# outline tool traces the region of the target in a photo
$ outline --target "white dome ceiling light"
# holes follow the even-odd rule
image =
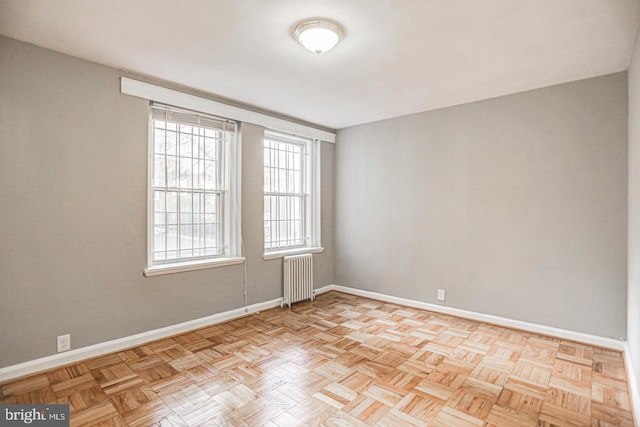
[[[299,23],[294,27],[293,34],[296,40],[304,47],[318,56],[332,49],[344,36],[344,30],[338,23],[323,19],[310,19]]]

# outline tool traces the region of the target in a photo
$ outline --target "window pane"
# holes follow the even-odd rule
[[[204,195],[205,202],[204,205],[204,212],[208,214],[211,213],[215,213],[216,209],[216,198],[217,200],[216,194],[210,193]]]
[[[180,224],[192,224],[192,219],[193,213],[191,199],[191,193],[185,192],[180,192]]]
[[[167,187],[173,188],[177,187],[177,158],[173,156],[167,156],[166,161],[166,171]]]
[[[279,219],[282,220],[286,220],[288,215],[286,210],[287,198],[286,196],[280,196],[282,197],[278,197],[277,203],[278,205],[278,209],[276,214]]]
[[[192,142],[193,144],[192,136],[189,134],[180,133],[180,156],[191,157],[192,157]]]
[[[162,186],[162,187],[166,186],[165,165],[165,157],[162,155],[155,155],[154,162],[154,186]]]
[[[165,140],[166,136],[164,130],[158,129],[156,127],[155,134],[155,139],[154,137],[155,145],[154,150],[156,154],[164,154],[165,152]]]
[[[180,110],[153,106],[151,110],[153,119],[151,140],[153,152],[151,156],[153,204],[149,219],[154,233],[150,236],[151,250],[151,262],[172,262],[225,255],[222,206],[226,192],[220,188],[224,171],[223,146],[223,142],[233,143],[236,132],[211,129],[193,124],[202,122],[212,126],[217,126],[215,119],[194,114]],[[232,129],[232,124],[221,122],[220,127]]]
[[[154,252],[160,252],[160,251],[164,252],[165,248],[165,243],[166,229],[164,225],[156,225],[154,228],[154,249],[153,247]]]
[[[264,164],[265,168],[269,168],[271,165],[270,159],[271,159],[270,155],[270,151],[269,149],[265,149],[264,154]]]
[[[302,218],[301,213],[302,203],[302,199],[299,199],[298,203],[295,203],[293,209],[293,218],[298,220]]]
[[[177,225],[178,221],[178,203],[177,198],[178,192],[166,192],[166,212],[167,224]]]
[[[192,188],[192,158],[180,157],[179,159],[180,167],[179,184],[181,188]]]
[[[214,160],[215,160],[217,147],[216,146],[216,142],[217,141],[212,138],[206,138],[205,141],[204,151],[204,155],[205,159]]]
[[[302,185],[302,175],[301,171],[294,171],[293,174],[293,192],[299,194],[303,192]]]
[[[193,256],[191,254],[184,251],[193,248],[192,243],[193,238],[192,233],[192,225],[180,225],[180,248],[182,252],[181,257]]]
[[[167,251],[173,251],[173,257],[177,256],[174,250],[178,248],[178,227],[175,225],[167,225],[166,242],[167,240],[166,247]]]
[[[192,156],[194,159],[198,159],[203,158],[204,154],[204,147],[203,149],[204,139],[199,135],[201,134],[196,133],[193,137],[193,147]]]
[[[304,223],[305,219],[303,206],[310,199],[304,191],[303,179],[304,175],[304,142],[293,142],[289,143],[279,140],[270,140],[267,134],[264,143],[264,211],[264,225],[265,249],[273,249],[302,246],[306,244]]]
[[[170,131],[166,131],[166,153],[169,154],[173,155],[177,155],[176,142],[177,137],[175,132]],[[170,123],[169,124],[168,122],[167,127],[169,127]]]
[[[265,242],[267,242],[268,247],[272,247],[270,246],[271,242],[271,232],[270,221],[265,221],[264,227],[265,229]]]
[[[193,256],[200,256],[201,252],[200,248],[202,248],[201,239],[201,228],[199,223],[194,223],[192,227],[192,238]]]
[[[193,219],[193,223],[197,225],[198,224],[202,223],[203,219],[203,213],[204,207],[201,202],[203,195],[202,193],[192,193],[192,203]]]
[[[164,212],[165,210],[165,192],[163,191],[154,191],[154,212]]]
[[[276,189],[279,192],[287,192],[286,183],[286,170],[284,169],[279,169],[278,172],[278,178],[277,182]]]
[[[216,238],[216,226],[213,224],[206,224],[204,227],[205,248],[211,249],[215,249],[217,239]],[[208,254],[212,253],[210,251],[206,253]]]
[[[292,170],[288,170],[287,173],[287,192],[295,192],[295,187],[294,182],[295,184],[294,177],[294,171]]]
[[[271,196],[265,196],[264,199],[264,220],[268,222],[271,218]]]
[[[205,189],[216,189],[217,179],[217,175],[216,162],[212,161],[205,161],[205,172],[204,183]]]

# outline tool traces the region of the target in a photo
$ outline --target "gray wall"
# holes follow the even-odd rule
[[[627,86],[626,72],[488,100],[339,130],[336,147],[336,283],[436,304],[436,288],[446,289],[448,306],[613,338],[626,337]]]
[[[322,144],[322,221],[324,254],[315,255],[316,287],[336,283],[435,303],[436,288],[447,289],[446,305],[615,338],[626,336],[626,268],[627,76],[623,73],[340,130],[337,145]],[[0,367],[53,354],[57,335],[71,332],[74,349],[243,306],[243,274],[241,265],[148,278],[141,276],[146,263],[147,102],[118,93],[122,72],[0,37],[0,347]],[[242,127],[243,157],[243,235],[246,248],[249,304],[281,297],[281,260],[262,260],[262,127],[244,123]],[[640,355],[640,278],[640,226],[631,220],[640,204],[633,196],[640,181],[640,166],[633,161],[640,140],[635,115],[640,79],[636,64],[629,74],[631,148],[629,186],[629,337],[636,364]]]
[[[243,269],[240,265],[148,278],[141,276],[146,263],[147,101],[119,94],[119,78],[122,72],[0,37],[0,224],[0,367],[22,362],[55,353],[57,335],[70,333],[73,349],[197,318],[243,306]],[[282,260],[262,260],[262,128],[243,123],[243,234],[247,256],[248,290],[249,304],[282,297]],[[322,144],[323,243],[327,250],[322,254],[314,255],[316,287],[334,282],[333,225],[333,144]]]
[[[629,148],[628,165],[629,169],[628,190],[628,290],[627,301],[628,305],[627,332],[630,354],[636,378],[629,378],[630,387],[634,387],[640,397],[640,33],[636,38],[631,64],[628,74],[629,96]],[[640,413],[636,412],[636,417],[640,417]]]

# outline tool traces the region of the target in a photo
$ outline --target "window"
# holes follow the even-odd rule
[[[237,200],[236,123],[227,120],[153,103],[150,109],[150,152],[149,249],[147,275],[151,275],[155,272],[172,272],[209,266],[240,256],[238,242],[239,208]]]
[[[265,253],[302,251],[309,252],[309,249],[320,249],[320,234],[319,163],[319,142],[312,140],[266,130],[264,141],[264,245]]]

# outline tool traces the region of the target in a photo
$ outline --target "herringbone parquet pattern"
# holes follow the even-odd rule
[[[622,354],[599,348],[334,292],[286,310],[275,309],[30,377],[0,386],[0,403],[70,403],[71,425],[138,426],[299,426],[322,425],[333,426],[366,425],[389,426],[633,426]]]

